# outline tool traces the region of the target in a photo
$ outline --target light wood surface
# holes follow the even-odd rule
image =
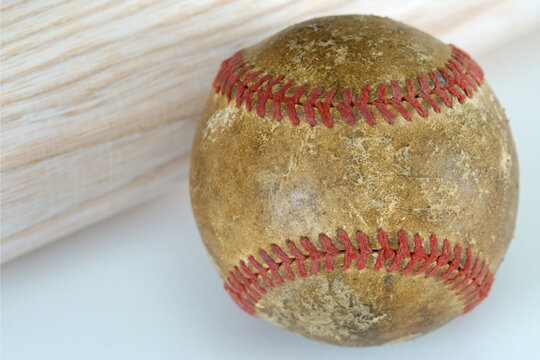
[[[2,93],[1,172],[1,258],[4,262],[78,229],[107,217],[152,197],[176,183],[186,172],[191,139],[198,115],[204,103],[220,61],[238,49],[253,44],[286,26],[315,16],[350,13],[373,13],[392,17],[424,30],[475,54],[531,31],[537,26],[538,7],[535,3],[495,0],[458,2],[418,0],[407,1],[200,1],[196,2],[178,1],[49,0],[45,1],[2,1],[1,20],[2,41],[1,88]]]

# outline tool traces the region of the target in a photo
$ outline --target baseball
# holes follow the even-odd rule
[[[244,311],[306,337],[343,346],[368,346],[402,341],[422,335],[473,309],[487,296],[513,234],[518,196],[518,162],[509,124],[479,65],[464,50],[441,42],[426,33],[387,18],[355,15],[317,18],[290,27],[256,45],[240,51],[222,63],[196,133],[191,157],[190,180],[192,207],[204,244],[232,299]]]

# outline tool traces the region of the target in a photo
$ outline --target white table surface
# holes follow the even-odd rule
[[[483,67],[489,82],[507,111],[517,145],[520,164],[520,205],[515,236],[488,298],[472,312],[419,339],[390,346],[360,349],[342,348],[305,339],[243,313],[222,289],[222,283],[207,257],[191,214],[187,181],[180,182],[175,189],[160,198],[79,232],[3,266],[1,283],[2,333],[1,355],[3,360],[71,359],[349,359],[540,359],[540,262],[537,253],[540,193],[540,31],[495,51],[473,55]]]

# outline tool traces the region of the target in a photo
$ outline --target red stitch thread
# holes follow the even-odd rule
[[[316,275],[319,271],[319,258],[321,258],[322,257],[324,253],[320,253],[313,245],[308,238],[303,237],[300,241],[303,247],[308,251],[310,260],[311,260],[311,272]]]
[[[340,254],[344,254],[344,263],[338,270],[345,271],[351,267],[353,261],[357,260],[356,269],[361,270],[366,267],[368,255],[374,253],[376,257],[373,267],[373,272],[385,267],[387,272],[397,272],[407,259],[407,265],[399,273],[404,276],[422,275],[426,278],[432,278],[450,285],[463,302],[465,313],[471,310],[487,297],[494,278],[486,263],[477,256],[472,266],[472,257],[470,248],[466,248],[466,258],[464,266],[460,266],[462,249],[456,244],[452,255],[449,241],[445,239],[439,252],[437,236],[431,234],[429,255],[425,252],[420,235],[414,234],[414,250],[410,250],[408,237],[402,229],[397,233],[398,247],[395,251],[391,248],[387,233],[382,230],[377,230],[377,239],[380,246],[372,248],[366,235],[360,231],[356,232],[357,247],[353,244],[345,231],[339,229],[336,242],[322,233],[318,238],[321,250],[320,252],[307,237],[300,238],[300,245],[306,253],[301,251],[290,239],[286,243],[288,251],[275,244],[270,245],[275,258],[262,249],[258,250],[259,261],[253,256],[248,256],[248,262],[253,268],[251,270],[243,260],[229,272],[224,284],[225,289],[240,308],[251,314],[255,313],[255,305],[269,289],[284,284],[285,281],[294,281],[298,275],[305,278],[308,274],[303,264],[308,260],[311,264],[310,274],[320,273],[320,260],[324,258],[324,270],[335,271],[334,260]],[[297,274],[292,270],[296,264]],[[341,244],[341,250],[335,244]],[[286,280],[280,275],[285,274]]]
[[[284,282],[279,273],[278,272],[279,266],[264,250],[260,249],[259,250],[259,255],[268,266],[271,275],[275,285],[280,285],[284,283]]]
[[[286,103],[290,113],[291,111],[291,105],[294,112],[294,104],[289,98],[285,97],[285,94],[288,89],[289,88],[294,85],[294,81],[290,80],[282,89],[274,93],[272,105],[273,111],[273,118],[278,120],[282,120],[281,107],[282,102]]]
[[[259,87],[266,81],[272,78],[271,77],[270,75],[266,75],[257,80],[257,81],[254,85],[250,86],[246,89],[246,107],[248,111],[251,111],[252,107],[251,103],[252,99],[252,96],[254,92],[258,91]]]
[[[337,105],[337,107],[341,114],[343,119],[347,124],[352,125],[350,126],[355,125],[355,121],[353,116],[352,113],[352,105],[351,107],[352,99],[352,88],[348,87],[343,94],[343,101]]]
[[[359,257],[358,256],[358,250],[354,248],[354,247],[350,241],[347,234],[343,230],[339,229],[337,233],[340,240],[345,250],[345,256],[344,263],[342,267],[342,271],[343,271],[347,270],[350,266],[353,260],[354,260]]]
[[[430,89],[429,85],[427,81],[427,77],[424,75],[418,75],[417,78],[421,88],[421,90],[418,94],[418,96],[431,105],[435,112],[441,112],[441,109],[439,105],[430,95],[433,93],[440,97],[441,94],[437,95],[436,91],[441,91],[445,94],[443,90],[439,88],[435,85],[434,89]]]
[[[470,249],[466,249],[466,260],[464,268],[459,270],[459,271],[455,278],[446,281],[447,284],[452,284],[456,282],[468,272],[470,267],[471,259],[471,253]]]
[[[293,260],[286,255],[280,247],[275,244],[271,245],[273,251],[278,257],[282,262],[282,266],[286,275],[289,280],[294,280],[294,274],[291,269],[290,265],[292,264]]]
[[[409,121],[411,120],[411,116],[409,112],[401,103],[403,97],[401,93],[401,89],[398,82],[396,81],[392,81],[391,85],[392,87],[392,91],[393,97],[387,101],[405,118],[405,119]],[[436,104],[430,97],[428,97],[430,101],[432,101]]]
[[[398,238],[399,246],[397,251],[396,251],[394,260],[392,264],[388,269],[388,272],[392,272],[396,271],[404,260],[405,259],[411,257],[410,252],[408,247],[406,234],[401,230],[398,233]]]
[[[393,107],[400,116],[410,121],[412,115],[403,103],[409,103],[420,116],[425,118],[429,116],[428,109],[418,100],[421,100],[436,112],[441,112],[441,105],[436,101],[437,97],[448,107],[453,107],[455,103],[451,100],[450,95],[463,104],[467,97],[472,97],[482,83],[485,76],[480,67],[468,54],[452,45],[452,54],[445,66],[427,74],[419,74],[416,79],[408,78],[404,82],[405,95],[398,81],[392,81],[388,83],[368,84],[363,87],[358,98],[353,97],[353,88],[347,87],[341,96],[343,100],[335,105],[333,100],[339,89],[329,89],[325,95],[322,88],[316,87],[310,90],[305,86],[299,86],[292,96],[287,96],[286,92],[296,84],[293,80],[285,80],[283,76],[263,75],[262,71],[252,71],[254,66],[249,66],[244,62],[241,51],[236,53],[230,58],[222,62],[213,84],[216,93],[226,96],[227,100],[231,100],[233,88],[235,88],[235,103],[238,108],[244,102],[247,110],[252,111],[253,94],[258,93],[256,113],[259,117],[265,117],[267,102],[271,101],[272,115],[274,119],[281,120],[283,116],[281,109],[282,105],[287,107],[288,117],[293,125],[300,125],[296,105],[303,109],[306,122],[312,126],[317,124],[315,110],[318,110],[322,124],[330,128],[334,127],[335,121],[330,110],[336,107],[345,123],[352,126],[357,123],[352,111],[354,105],[369,126],[374,126],[374,111],[378,111],[387,123],[392,124],[396,118],[389,106]],[[375,100],[369,100],[372,88],[377,92]],[[304,101],[299,100],[306,91],[310,94]],[[391,87],[391,97],[386,94],[386,86]],[[418,85],[415,91],[415,81]],[[275,86],[276,92],[271,91]]]
[[[359,109],[362,114],[368,125],[373,126],[374,122],[374,117],[372,112],[367,106],[369,102],[369,93],[371,90],[371,86],[372,85],[368,84],[363,87],[361,94],[361,97],[352,101],[355,106]]]
[[[234,271],[234,275],[231,273],[228,274],[235,276],[240,280],[247,292],[249,296],[250,300],[254,301],[254,302],[258,301],[261,297],[261,295],[256,291],[252,288],[251,280],[247,278],[240,272],[239,268],[235,266]]]
[[[385,83],[380,83],[378,87],[378,96],[377,100],[372,103],[379,109],[379,110],[383,116],[386,121],[390,124],[392,124],[394,119],[394,118],[393,114],[389,111],[386,105],[388,101],[385,97],[385,87],[386,87]]]
[[[333,270],[333,259],[336,255],[340,253],[340,251],[333,246],[331,239],[321,234],[319,238],[320,243],[322,244],[325,250],[325,268],[328,272]]]
[[[470,280],[478,270],[479,261],[478,257],[476,257],[473,268],[468,270],[465,274],[462,281],[454,285],[453,289],[457,291],[461,289],[468,284]],[[462,294],[462,290],[457,293]]]
[[[330,113],[330,107],[332,103],[332,100],[337,90],[333,88],[328,94],[323,102],[316,102],[315,104],[319,110],[320,110],[323,124],[330,128],[332,128],[334,123]]]
[[[236,103],[236,107],[239,108],[241,106],[242,102],[242,95],[243,95],[248,83],[252,79],[256,77],[261,73],[259,72],[252,72],[254,73],[249,73],[245,76],[243,80],[241,80],[243,86],[237,86],[236,89],[236,93],[235,97]],[[251,69],[251,66],[247,68]],[[247,102],[246,105],[247,107]]]
[[[253,256],[250,256],[248,260],[251,265],[254,266],[263,281],[268,287],[273,288],[273,284],[270,280],[266,272],[270,269],[268,268],[264,268],[261,264],[257,262]]]
[[[322,88],[314,88],[311,93],[311,94],[307,100],[303,103],[304,113],[305,111],[306,120],[311,126],[315,126],[316,124],[315,119],[315,115],[313,105],[320,94],[322,94],[323,90]]]
[[[430,253],[429,257],[425,257],[425,254],[424,257],[424,263],[419,269],[414,272],[414,275],[417,275],[426,271],[431,264],[436,261],[438,249],[437,248],[437,239],[435,235],[430,236]]]
[[[248,276],[249,282],[256,290],[260,294],[265,294],[266,292],[259,284],[257,281],[259,275],[255,273],[250,270],[247,266],[244,261],[240,261],[240,266],[243,272]]]
[[[381,244],[381,248],[378,252],[376,263],[373,269],[376,271],[385,265],[385,261],[393,258],[395,255],[394,251],[390,247],[386,233],[381,230],[377,232],[379,243]]]
[[[406,101],[410,103],[420,116],[427,118],[428,114],[427,110],[423,107],[417,99],[416,95],[414,91],[414,87],[413,80],[411,79],[407,79],[406,82],[407,95],[405,95],[403,99]]]
[[[425,258],[425,253],[422,246],[422,241],[421,237],[417,234],[416,235],[415,233],[414,238],[415,247],[412,255],[411,260],[409,263],[401,272],[404,276],[406,276],[412,271],[415,269],[419,262],[424,260]]]
[[[450,258],[450,246],[449,241],[445,239],[443,243],[443,247],[441,255],[439,255],[435,264],[435,265],[431,271],[426,274],[426,278],[429,278],[434,276],[438,274],[439,271],[442,266],[447,265]]]
[[[277,83],[283,80],[283,76],[279,76],[275,79],[270,81],[265,90],[258,89],[258,94],[259,92],[258,104],[256,110],[257,114],[261,117],[265,117],[265,108],[267,100],[269,99],[272,94],[272,87]]]
[[[461,249],[457,244],[454,248],[454,258],[447,270],[439,279],[439,281],[442,281],[448,278],[454,271],[458,270],[460,264],[461,254]]]
[[[307,273],[305,269],[303,264],[306,258],[306,256],[302,253],[301,253],[293,242],[289,240],[288,242],[287,240],[287,245],[292,255],[294,256],[298,271],[301,278],[306,277]]]
[[[364,269],[367,263],[367,257],[370,253],[374,252],[373,251],[370,246],[369,243],[367,236],[363,233],[359,231],[356,234],[357,239],[359,248],[360,254],[358,258],[358,262],[356,268],[360,270]]]

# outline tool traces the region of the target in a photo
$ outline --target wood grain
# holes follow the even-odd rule
[[[2,60],[1,204],[2,218],[1,231],[2,263],[78,229],[132,206],[165,190],[186,173],[188,155],[197,117],[205,101],[211,82],[221,60],[240,48],[248,46],[291,24],[314,16],[345,13],[373,13],[390,16],[427,31],[474,54],[530,31],[536,26],[538,6],[531,3],[496,0],[462,2],[457,6],[441,1],[414,0],[406,2],[388,1],[208,1],[204,2],[111,0],[77,1],[58,0],[25,2],[7,0],[1,4]]]

